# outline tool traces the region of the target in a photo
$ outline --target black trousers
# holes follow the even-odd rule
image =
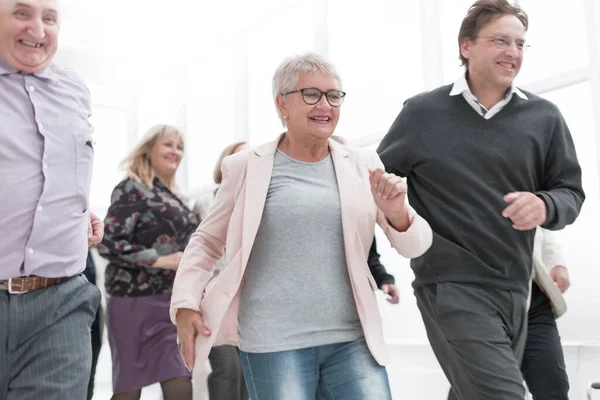
[[[563,352],[557,326],[548,297],[541,291],[538,285],[534,282],[532,286],[531,304],[528,315],[528,331],[525,350],[521,368],[529,390],[535,400],[568,400],[569,385],[565,365]]]
[[[229,345],[224,345],[211,348],[209,355],[209,359],[212,370],[207,380],[210,400],[248,400],[249,396],[247,391],[240,364],[238,347]]]

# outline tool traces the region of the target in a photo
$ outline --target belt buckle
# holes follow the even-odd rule
[[[7,283],[8,289],[8,293],[11,294],[17,294],[17,295],[21,294],[26,293],[26,291],[20,290],[21,291],[13,290],[12,285],[13,278],[9,278],[8,281],[8,285]]]

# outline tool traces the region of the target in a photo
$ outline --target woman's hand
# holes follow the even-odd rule
[[[177,310],[176,319],[177,333],[179,345],[179,350],[182,357],[187,368],[191,372],[194,366],[195,356],[195,340],[197,335],[210,336],[211,333],[204,323],[200,313],[191,309],[182,308]]]
[[[399,302],[400,297],[399,290],[395,284],[382,284],[381,289],[385,294],[389,296],[387,299],[388,302],[392,304],[398,304]]]
[[[563,266],[558,265],[551,268],[550,275],[558,287],[562,294],[569,288],[570,284],[570,280],[568,270]]]
[[[183,252],[178,252],[165,256],[160,256],[151,267],[159,268],[175,270],[175,272],[178,268]]]
[[[386,173],[383,169],[379,168],[373,170],[369,170],[371,187],[372,192],[376,205],[384,214],[393,227],[400,232],[406,231],[410,225],[410,221],[405,201],[406,201],[407,185],[401,178],[393,174]]]

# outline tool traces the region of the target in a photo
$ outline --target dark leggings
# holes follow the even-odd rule
[[[188,377],[180,377],[161,382],[161,386],[164,400],[192,400],[192,388],[191,379]],[[141,395],[141,390],[137,391],[117,394],[113,394],[111,400],[139,400]]]
[[[565,367],[564,357],[559,334],[549,299],[540,289],[538,285],[534,282],[532,286],[531,304],[528,316],[528,331],[526,345],[521,368],[528,387],[534,400],[568,400],[569,383]]]

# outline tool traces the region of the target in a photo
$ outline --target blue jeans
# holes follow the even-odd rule
[[[240,352],[240,360],[245,380],[251,400],[392,400],[386,369],[378,364],[371,354],[364,339],[364,337],[355,341],[326,345],[295,350],[265,353],[252,353]]]

